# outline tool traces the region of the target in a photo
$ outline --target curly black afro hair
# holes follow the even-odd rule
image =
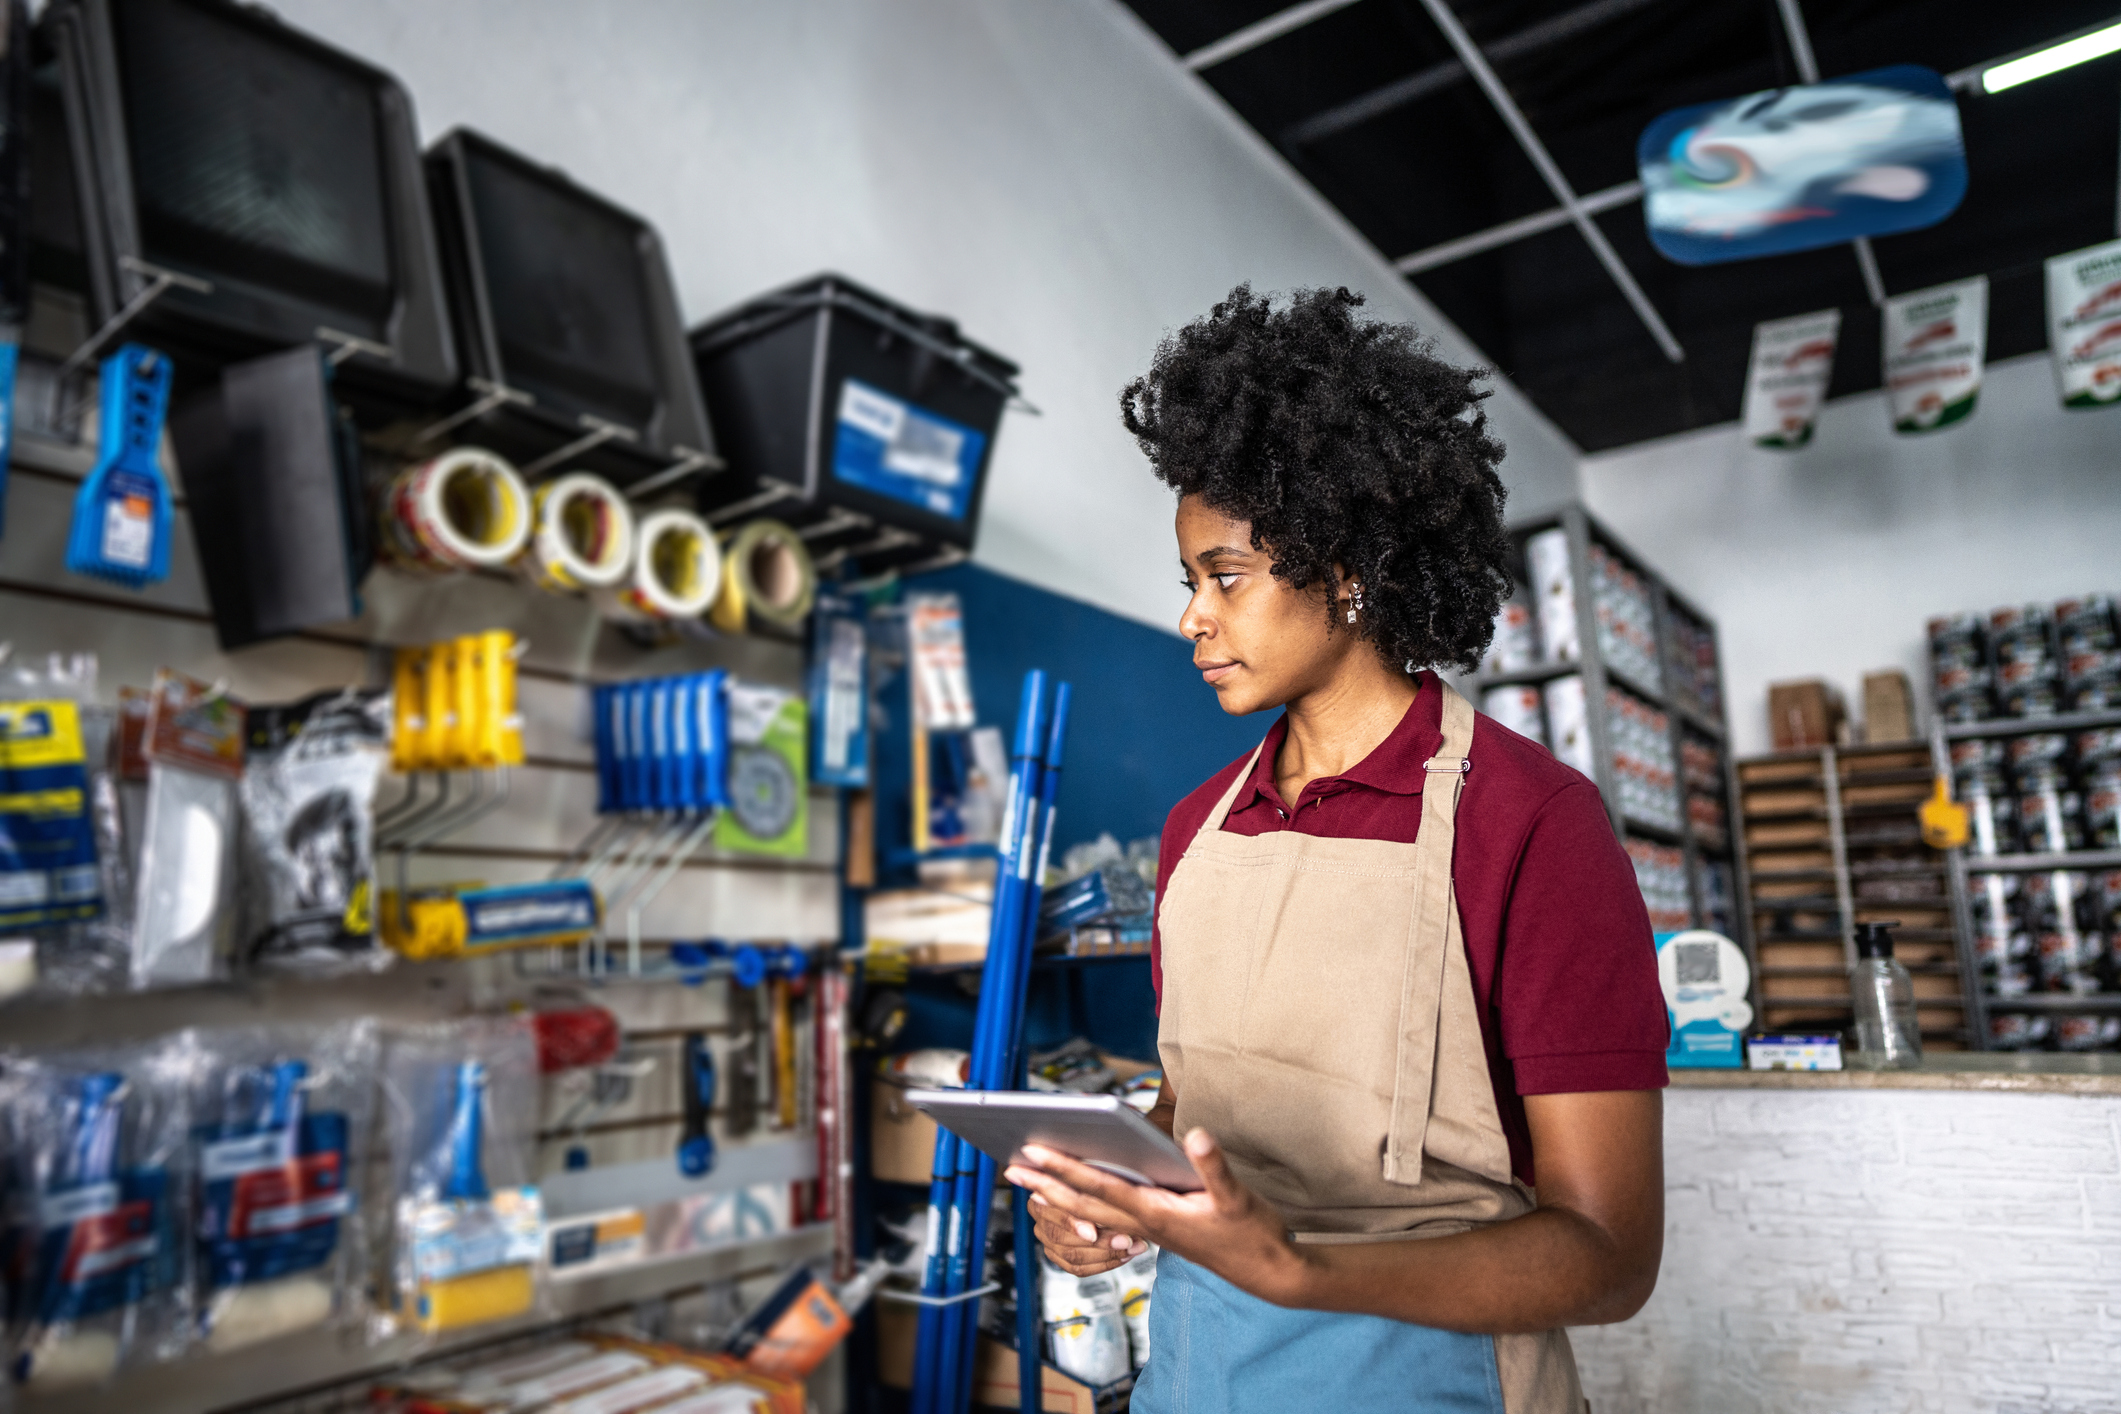
[[[1344,288],[1298,290],[1283,310],[1241,283],[1210,312],[1161,341],[1148,372],[1121,391],[1122,418],[1166,484],[1252,526],[1252,545],[1273,555],[1273,573],[1299,589],[1323,583],[1328,624],[1359,632],[1392,664],[1477,666],[1511,586],[1503,511],[1506,491],[1495,469],[1505,450],[1485,429],[1483,372],[1447,365],[1412,327],[1354,317],[1364,298]],[[1363,611],[1353,626],[1334,613],[1337,562],[1363,591]]]

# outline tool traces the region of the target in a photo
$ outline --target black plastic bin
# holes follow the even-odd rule
[[[470,130],[456,129],[438,141],[426,156],[433,210],[468,385],[457,401],[484,410],[458,429],[459,438],[492,447],[542,474],[582,469],[601,472],[625,487],[714,454],[714,440],[691,373],[682,322],[662,242],[649,223],[546,167]]]
[[[730,471],[701,482],[701,510],[725,523],[752,511],[798,524],[827,569],[851,560],[866,572],[931,559],[941,551],[969,552],[974,543],[988,468],[1003,411],[1016,392],[1018,365],[962,337],[953,321],[908,309],[836,275],[826,273],[786,287],[701,324],[689,336],[701,387]]]

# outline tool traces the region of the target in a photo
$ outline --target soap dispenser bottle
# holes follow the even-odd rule
[[[1858,958],[1851,970],[1851,993],[1858,1047],[1863,1064],[1877,1069],[1913,1069],[1921,1065],[1921,1045],[1911,978],[1905,967],[1894,959],[1890,930],[1896,923],[1858,923],[1855,928],[1855,942]]]

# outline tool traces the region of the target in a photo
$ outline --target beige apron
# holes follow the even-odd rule
[[[1237,1177],[1281,1210],[1298,1242],[1363,1242],[1441,1236],[1519,1217],[1536,1206],[1532,1191],[1514,1179],[1493,1093],[1451,879],[1456,809],[1469,763],[1474,711],[1449,684],[1430,678],[1442,695],[1442,746],[1430,762],[1416,843],[1316,837],[1290,829],[1247,838],[1221,829],[1258,760],[1260,748],[1210,813],[1169,879],[1158,913],[1163,980],[1158,1050],[1177,1095],[1176,1133],[1203,1126],[1221,1142]],[[1494,1337],[1507,1414],[1579,1414],[1583,1401],[1565,1331]]]

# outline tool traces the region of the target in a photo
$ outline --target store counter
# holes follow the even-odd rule
[[[2121,1055],[1935,1053],[1915,1072],[1676,1072],[1665,1100],[1667,1236],[1659,1287],[1644,1310],[1625,1324],[1572,1331],[1591,1404],[1601,1414],[1648,1410],[1852,1414],[1868,1410],[2113,1409],[2121,1374]]]

